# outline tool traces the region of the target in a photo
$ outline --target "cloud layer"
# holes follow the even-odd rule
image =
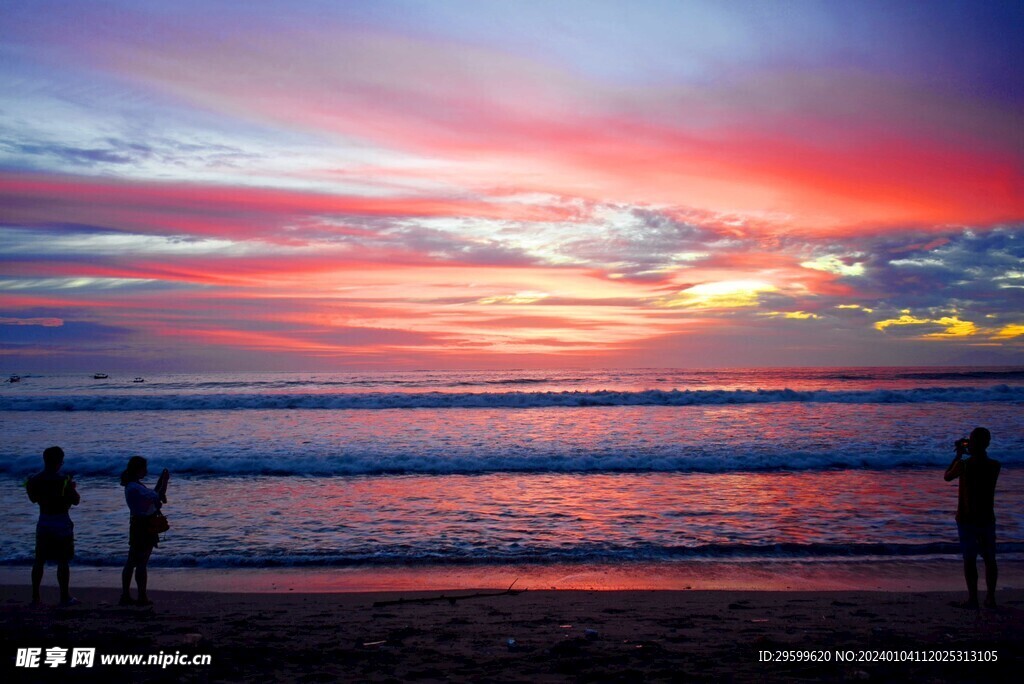
[[[1012,68],[1022,16],[996,8],[938,6],[926,15],[865,2],[854,20],[833,4],[793,6],[785,21],[753,4],[692,3],[666,14],[653,2],[620,17],[615,4],[484,6],[471,13],[396,3],[393,8],[258,3],[243,18],[219,4],[185,2],[174,13],[150,3],[19,6],[0,29],[0,291],[0,343],[14,363],[70,367],[103,359],[140,367],[330,368],[351,365],[429,366],[1020,363],[1024,322],[1024,145],[1021,74]],[[987,41],[975,43],[955,26],[983,29]],[[972,59],[949,59],[954,46]]]

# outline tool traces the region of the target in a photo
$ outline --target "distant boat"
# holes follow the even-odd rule
[[[108,375],[104,373],[97,373],[93,375],[94,379],[107,379]]]
[[[9,379],[9,382],[13,383],[20,382],[21,380],[20,376],[16,375],[11,375]]]
[[[140,377],[136,377],[133,381],[135,383],[141,383],[145,382],[144,378]]]

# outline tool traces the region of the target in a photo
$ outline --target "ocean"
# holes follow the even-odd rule
[[[1024,555],[1024,368],[929,368],[707,369],[424,371],[340,373],[219,373],[150,375],[137,384],[131,375],[27,375],[0,388],[0,414],[4,438],[0,448],[0,565],[30,564],[36,511],[23,492],[23,479],[40,468],[43,448],[62,445],[83,501],[74,511],[77,565],[113,566],[124,562],[128,516],[117,477],[133,453],[150,459],[150,485],[165,466],[172,474],[165,511],[173,523],[151,563],[163,567],[362,568],[429,565],[674,563],[707,561],[768,562],[954,558],[956,486],[941,479],[953,453],[953,442],[980,424],[993,432],[990,455],[1004,464],[996,496],[1000,553]]]

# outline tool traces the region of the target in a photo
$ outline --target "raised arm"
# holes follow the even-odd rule
[[[165,468],[162,472],[154,489],[154,490],[159,496],[162,503],[166,503],[167,501],[166,492],[169,481],[169,471]]]
[[[73,505],[77,505],[81,503],[80,495],[77,491],[77,484],[74,480],[69,478],[65,492],[66,499]]]
[[[944,479],[948,482],[958,478],[962,474],[963,466],[962,457],[964,453],[964,448],[958,442],[956,448],[956,453],[953,460],[950,465],[946,470],[944,474]]]
[[[155,502],[160,500],[160,493],[154,489],[150,489],[139,483],[140,486],[134,487],[132,491],[134,495],[146,500]]]

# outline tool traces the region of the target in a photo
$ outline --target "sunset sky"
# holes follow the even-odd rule
[[[602,366],[1024,364],[1024,6],[1019,2],[602,2],[593,0],[384,2],[0,1],[0,340],[6,373],[57,370],[292,370]]]

